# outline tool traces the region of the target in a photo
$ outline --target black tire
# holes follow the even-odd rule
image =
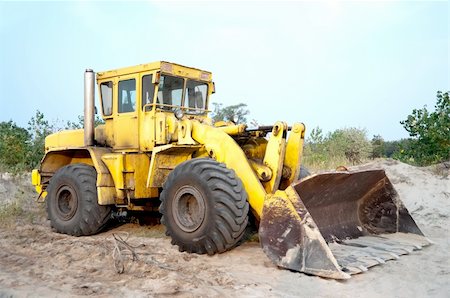
[[[299,176],[299,180],[302,180],[307,177],[311,175],[311,174],[307,168],[302,165],[301,164]]]
[[[248,222],[248,215],[249,205],[247,201],[247,195],[242,183],[233,170],[228,169],[224,164],[208,158],[199,158],[187,161],[177,166],[169,175],[165,183],[160,197],[161,201],[160,210],[162,214],[161,222],[166,226],[166,234],[172,238],[172,244],[178,246],[180,251],[202,254],[206,253],[210,255],[226,251],[235,246],[242,237]]]
[[[96,234],[105,227],[110,217],[111,211],[111,207],[98,205],[96,181],[97,177],[96,170],[91,166],[84,164],[70,164],[58,170],[51,179],[47,191],[47,212],[51,225],[57,232],[77,236]]]

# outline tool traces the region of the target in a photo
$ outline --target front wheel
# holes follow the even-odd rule
[[[206,253],[210,255],[223,252],[230,249],[236,245],[243,235],[248,221],[248,214],[249,206],[247,200],[247,195],[242,183],[233,170],[229,169],[223,164],[209,158],[200,158],[187,161],[179,165],[170,173],[161,193],[161,200],[160,211],[162,215],[161,222],[166,226],[166,234],[172,238],[172,244],[177,245],[180,251],[202,254]]]
[[[58,170],[51,179],[47,191],[47,212],[52,226],[57,232],[76,236],[97,234],[106,225],[110,217],[111,211],[111,207],[98,205],[96,181],[97,177],[96,171],[93,167],[86,164],[70,164]]]

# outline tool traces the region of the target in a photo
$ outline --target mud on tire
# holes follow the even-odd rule
[[[249,206],[247,200],[247,195],[242,183],[233,170],[228,169],[225,165],[209,158],[200,158],[187,161],[179,165],[170,173],[160,196],[161,200],[160,211],[162,215],[161,222],[166,226],[166,234],[172,238],[172,244],[177,245],[180,251],[202,254],[206,253],[210,255],[223,252],[230,249],[236,245],[243,235],[248,221],[248,214]]]
[[[47,212],[52,226],[57,232],[77,236],[96,234],[105,226],[110,217],[111,211],[111,207],[98,205],[96,181],[97,177],[95,169],[91,166],[84,164],[70,164],[58,170],[51,179],[47,191],[48,193],[46,202]]]

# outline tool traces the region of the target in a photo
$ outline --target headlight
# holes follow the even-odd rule
[[[179,120],[181,120],[184,116],[184,114],[182,110],[178,108],[174,111],[174,116]]]

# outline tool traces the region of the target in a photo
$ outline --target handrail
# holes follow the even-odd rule
[[[211,112],[211,110],[207,110],[202,108],[196,108],[180,106],[167,104],[155,103],[148,103],[150,104],[146,104],[143,106],[144,112],[146,107],[165,107],[176,108],[180,108],[181,110],[198,111],[207,112]]]

